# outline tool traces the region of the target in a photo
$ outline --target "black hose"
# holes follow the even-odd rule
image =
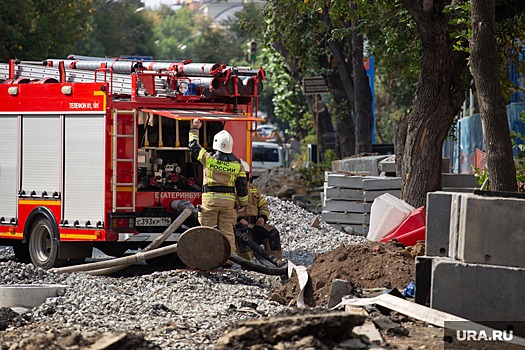
[[[272,267],[273,268],[277,266],[259,254],[258,253],[257,251],[253,251],[254,255],[257,260],[258,261],[263,265],[268,267]]]
[[[278,259],[273,255],[268,252],[255,242],[247,232],[247,228],[238,224],[235,227],[235,234],[237,238],[250,247],[253,251],[255,255],[259,255],[277,267],[284,266],[288,264]]]
[[[269,275],[286,275],[288,271],[287,266],[281,267],[267,267],[242,258],[235,254],[231,254],[230,259],[231,260],[236,263],[249,270]]]

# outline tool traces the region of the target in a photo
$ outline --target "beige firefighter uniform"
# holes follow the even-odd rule
[[[199,143],[199,129],[191,128],[189,134],[189,146],[193,155],[203,166],[203,187],[202,202],[198,217],[200,224],[204,226],[216,227],[227,239],[230,245],[231,251],[233,254],[236,248],[234,232],[234,226],[237,218],[236,199],[241,207],[247,206],[248,191],[246,174],[243,170],[240,162],[233,153],[213,152],[207,152]]]
[[[264,244],[266,250],[277,258],[282,260],[282,252],[279,231],[273,226],[268,224],[269,217],[270,215],[268,203],[258,188],[254,184],[249,183],[248,203],[244,211],[238,213],[237,221],[241,222],[245,221],[251,233],[252,239],[259,245]],[[253,257],[253,254],[249,248],[239,244],[239,255],[244,258],[250,261]]]

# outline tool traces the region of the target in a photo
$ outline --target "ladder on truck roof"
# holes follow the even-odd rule
[[[28,63],[20,63],[15,65],[15,82],[26,83],[30,80],[40,80],[48,78],[55,79],[58,83],[60,80],[60,72],[58,67],[50,67]],[[66,82],[70,83],[85,82],[105,82],[107,77],[98,78],[104,74],[99,73],[101,72],[73,69],[65,67]],[[113,73],[109,82],[111,91],[115,94],[131,95],[132,91],[132,77],[128,74]],[[0,80],[9,80],[9,64],[4,63],[0,63]],[[25,82],[23,79],[27,79]]]
[[[194,63],[190,60],[178,62],[144,62],[95,59],[93,61],[49,59],[41,62],[12,60],[8,63],[0,63],[0,80],[9,81],[9,83],[56,82],[74,83],[79,82],[107,82],[110,86],[110,95],[137,97],[175,97],[179,99],[196,101],[209,99],[213,96],[222,97],[234,97],[239,96],[257,98],[262,92],[265,73],[262,68],[254,70],[249,67],[238,67],[222,65],[211,63]]]
[[[134,109],[130,111],[120,111],[116,109],[112,110],[113,123],[112,142],[113,146],[112,159],[112,193],[113,197],[112,204],[112,211],[135,211],[135,198],[137,183],[135,171],[136,148],[135,145],[137,141],[135,132],[136,128],[136,116],[137,110]],[[131,157],[119,157],[117,150],[118,150],[118,141],[121,139],[129,139],[129,138],[133,139],[133,147],[131,147]],[[117,206],[117,198],[119,189],[125,189],[131,187],[131,206]],[[131,170],[127,177],[128,180],[120,180],[123,176],[122,172],[120,172],[122,163],[132,163]],[[122,132],[124,130],[131,130],[131,133]],[[126,125],[126,119],[128,119],[128,125]],[[129,119],[131,119],[131,123],[129,123]]]

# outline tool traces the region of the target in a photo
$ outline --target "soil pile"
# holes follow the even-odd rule
[[[415,258],[404,247],[390,243],[368,242],[356,245],[341,246],[333,251],[316,255],[312,264],[308,269],[310,279],[305,289],[304,297],[307,305],[313,307],[319,306],[326,307],[328,303],[332,281],[336,279],[345,280],[351,282],[356,292],[362,289],[385,288],[396,288],[400,291],[415,279]],[[299,288],[296,275],[291,277],[288,282],[274,291],[273,299],[287,305],[294,304],[299,292]]]
[[[275,169],[270,169],[262,174],[257,178],[253,182],[260,190],[264,195],[273,196],[284,199],[291,199],[293,195],[305,195],[307,192],[307,187],[305,178],[301,175],[297,169],[283,168],[273,168]]]

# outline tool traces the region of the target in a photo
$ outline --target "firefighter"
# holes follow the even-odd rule
[[[268,223],[270,214],[268,204],[266,200],[262,195],[259,189],[254,185],[250,176],[250,169],[248,164],[243,160],[241,160],[249,182],[248,186],[249,190],[248,199],[248,204],[245,210],[238,212],[237,222],[242,225],[248,228],[254,242],[260,245],[264,245],[267,251],[278,259],[282,259],[282,253],[280,235],[277,229]],[[254,254],[246,244],[239,244],[239,255],[245,259],[252,260]]]
[[[199,143],[199,132],[202,122],[197,118],[193,120],[192,127],[189,132],[189,145],[192,154],[203,166],[203,187],[202,202],[198,217],[200,224],[204,226],[216,227],[227,239],[230,245],[231,253],[234,253],[236,248],[234,231],[237,215],[236,204],[237,202],[241,213],[247,205],[248,193],[247,178],[240,161],[232,152],[233,146],[233,138],[225,129],[215,134],[212,147],[216,152],[207,152]]]

